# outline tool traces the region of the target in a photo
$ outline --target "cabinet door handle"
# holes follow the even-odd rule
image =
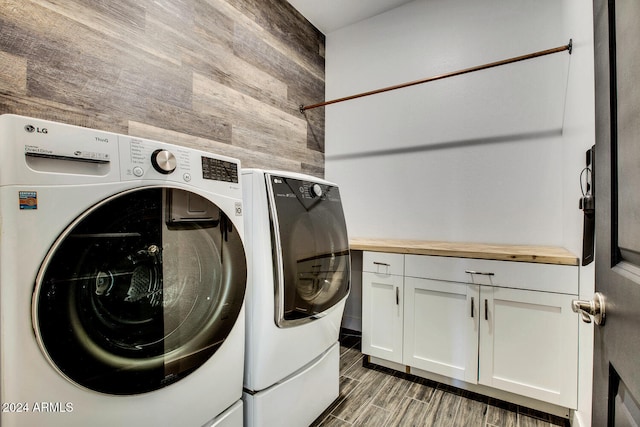
[[[492,272],[483,272],[472,270],[465,270],[465,273],[474,275],[478,275],[493,276],[496,274]]]
[[[471,318],[474,318],[474,297],[471,297]]]
[[[396,298],[396,305],[399,305],[399,289],[400,288],[396,287],[396,294],[395,292]]]
[[[381,262],[373,261],[373,264],[376,265],[389,267],[391,266],[390,264]]]
[[[489,300],[485,299],[484,310],[485,308],[485,320],[489,321],[488,320],[488,301]]]

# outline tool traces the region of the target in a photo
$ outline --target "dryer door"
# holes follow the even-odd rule
[[[277,325],[281,327],[295,326],[318,318],[348,295],[350,283],[350,254],[345,220],[338,187],[314,182],[273,175],[267,175],[272,217],[273,235],[276,245],[274,259],[277,283],[275,312]]]
[[[231,221],[212,201],[186,190],[157,187],[146,187],[117,194],[88,210],[69,226],[51,248],[37,276],[33,301],[34,328],[41,348],[57,370],[74,383],[99,392],[118,395],[136,394],[158,389],[181,379],[206,362],[223,344],[241,312],[246,284],[246,260],[241,238]]]

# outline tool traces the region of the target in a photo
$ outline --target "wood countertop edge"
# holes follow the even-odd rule
[[[384,239],[373,239],[351,238],[349,247],[354,250],[422,255],[426,255],[506,261],[525,262],[577,266],[579,265],[579,259],[576,255],[561,247],[551,246],[516,245],[506,245],[475,243],[431,241]]]

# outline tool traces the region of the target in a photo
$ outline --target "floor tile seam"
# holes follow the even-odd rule
[[[345,373],[347,372],[356,365],[359,364],[360,360],[361,359],[358,359],[353,362],[353,363],[348,366],[344,367],[343,369]]]
[[[344,371],[340,373],[340,376],[345,376],[343,377],[354,379],[354,380],[356,379],[351,376],[351,371],[354,365],[352,365],[342,370]]]
[[[356,425],[357,423],[360,419],[362,417],[366,414],[367,410],[367,408],[372,407],[374,407],[383,410],[386,414],[385,425],[386,425],[392,412],[391,412],[387,409],[374,404],[372,399],[369,403],[364,406],[366,406],[365,408],[359,416],[353,421],[352,425]]]
[[[431,402],[430,401],[426,401],[419,399],[416,398],[412,396],[406,395],[405,396],[404,394],[403,399],[405,398],[418,402],[427,406],[431,406]]]
[[[410,397],[407,395],[407,391],[403,392],[405,393],[400,393],[399,392],[397,401],[388,406],[383,406],[373,403],[375,400],[375,396],[372,402],[372,405],[390,412],[391,413],[392,413],[399,408],[402,403],[402,400],[406,397]]]
[[[353,391],[353,389],[351,392],[344,396],[340,398],[335,400],[331,405],[332,407],[331,412],[326,416],[333,415],[334,415],[333,411],[341,405]]]
[[[390,412],[394,409],[390,409],[387,407],[381,406],[374,403],[370,403],[369,406],[372,406],[383,410],[389,412]]]
[[[376,379],[372,379],[365,383],[364,381],[362,384],[367,387],[372,387],[373,392],[369,401],[369,402],[373,402],[373,400],[381,391],[391,379],[391,377],[385,375],[381,381],[374,384],[375,380]]]
[[[405,419],[408,410],[412,403],[416,403],[421,406],[425,411],[429,405],[427,403],[418,399],[413,398],[407,395],[403,395],[401,400],[393,412],[391,412],[384,427],[389,426],[397,427],[403,425],[401,421],[400,424],[391,424],[392,421],[396,419],[398,415],[401,415],[400,420]]]
[[[342,350],[341,353],[347,352],[351,350],[357,351],[359,353],[361,352],[357,343],[353,343],[355,344],[349,346],[345,345],[342,343],[340,343],[340,346],[345,349],[344,352]]]
[[[344,349],[344,352],[342,350],[341,353],[342,353],[354,349],[360,351],[357,349],[358,343],[354,343],[350,345],[346,345],[344,342],[340,342],[339,340],[339,343],[340,347]]]
[[[363,366],[361,367],[366,368],[365,366],[361,365],[363,359],[359,357],[358,357],[353,363],[343,369],[343,373],[340,375],[343,375],[349,378],[356,379],[354,378],[353,378],[348,375],[351,370],[355,370],[354,368],[358,366]]]
[[[457,397],[458,403],[457,401],[457,406],[455,412],[452,417],[452,420],[455,422],[458,418],[458,414],[460,414],[463,402],[467,399],[467,398],[461,395],[453,394]],[[485,406],[482,418],[481,425],[485,425],[487,413],[486,404],[485,405]]]
[[[366,407],[373,405],[376,396],[383,390],[385,385],[391,380],[386,376],[381,383],[377,384],[371,384],[361,383],[361,387],[366,387],[368,388],[373,386],[372,392],[369,397],[363,405],[365,408],[359,416],[354,420],[354,424],[366,411]]]
[[[354,425],[355,420],[354,422],[352,422],[348,421],[332,413],[328,415],[327,418],[332,417],[333,417],[349,425]]]
[[[354,393],[359,389],[363,388],[368,389],[371,387],[371,384],[364,383],[363,381],[354,379],[349,377],[352,380],[357,382],[358,384],[354,386],[350,392],[344,396],[340,402],[336,404],[336,408],[332,409],[331,415],[345,422],[350,422],[338,416],[333,412],[337,408]],[[382,382],[382,384],[378,385],[378,389],[371,393],[369,397],[365,401],[363,405],[365,407],[373,402],[374,397],[379,393],[380,389],[382,389],[384,385],[389,379],[385,377],[385,381]],[[361,412],[351,424],[355,423],[362,414]]]
[[[338,402],[334,402],[336,407],[349,397],[356,389],[362,386],[362,382],[359,380],[354,379],[350,377],[345,377],[350,379],[356,383],[349,392],[340,398]]]
[[[393,413],[401,404],[402,400],[406,395],[406,393],[402,394],[399,399],[396,403],[389,406],[383,406],[375,404],[375,398],[381,391],[380,389],[379,392],[374,397],[371,402],[371,405],[389,412],[389,413]]]
[[[383,372],[373,370],[367,373],[370,375],[363,375],[364,379],[360,379],[358,380],[362,385],[366,387],[377,386],[376,395],[380,390],[380,389],[390,381],[392,377],[388,375]],[[381,381],[377,382],[375,376],[382,379]],[[376,384],[372,383],[376,382]]]
[[[431,399],[427,402],[420,401],[425,405],[427,419],[437,416],[442,401],[446,393],[442,390],[435,389],[433,395],[432,393]]]
[[[342,352],[340,356],[343,358],[346,356],[350,356],[357,360],[360,360],[362,356],[361,357],[361,353],[358,350],[353,348],[350,348]]]
[[[319,421],[316,419],[313,424],[311,424],[312,427],[314,426],[321,427],[322,427],[329,417],[331,417],[331,413],[327,413],[326,416],[319,420]]]
[[[357,362],[355,362],[348,367],[344,369],[343,373],[341,375],[354,380],[358,380],[357,378],[353,378],[351,375],[355,372],[357,372]]]
[[[455,405],[455,409],[451,417],[452,426],[453,426],[453,422],[456,421],[459,412],[462,405],[463,399],[467,399],[466,398],[460,395],[453,393],[448,393],[455,397],[456,401]],[[440,408],[443,400],[446,396],[447,391],[445,391],[442,396],[439,402],[438,407],[438,412],[440,412]]]
[[[344,374],[342,376],[349,379],[353,381],[355,381],[361,384],[362,382],[361,380],[357,379],[352,376],[351,376]]]
[[[349,397],[356,389],[362,385],[361,381],[349,378],[356,383],[349,392],[344,395],[340,395],[339,398],[332,402],[330,406],[331,408],[330,412],[327,415],[327,417],[332,416],[341,420],[342,421],[349,422],[339,417],[334,413],[336,409],[340,407],[344,401],[346,401]]]
[[[407,391],[406,395],[409,397],[422,402],[426,404],[431,404],[432,401],[435,395],[439,390],[436,386],[435,388],[430,385],[417,381],[407,380],[414,386],[427,388],[428,394],[420,397],[416,397],[416,393],[411,393],[412,386],[411,385]]]

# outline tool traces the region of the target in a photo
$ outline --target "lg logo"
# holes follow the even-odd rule
[[[36,132],[37,133],[47,134],[48,132],[47,128],[41,128],[35,127],[32,125],[27,125],[24,127],[25,131],[26,131],[30,133]]]

